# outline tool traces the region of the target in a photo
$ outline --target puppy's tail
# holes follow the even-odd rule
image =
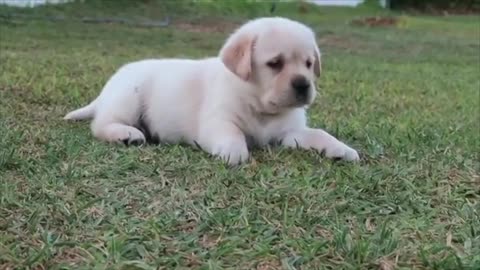
[[[95,111],[95,101],[92,102],[86,106],[79,109],[73,111],[67,114],[64,118],[66,120],[82,120],[91,119],[94,117]]]

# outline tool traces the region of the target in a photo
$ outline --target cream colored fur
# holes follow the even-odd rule
[[[162,142],[174,143],[183,142],[199,146],[204,150],[233,164],[245,162],[249,156],[247,137],[261,147],[275,140],[288,147],[300,147],[324,152],[327,157],[354,161],[360,159],[356,151],[322,130],[309,128],[306,122],[306,108],[315,98],[315,81],[321,71],[321,58],[314,34],[306,25],[288,19],[275,17],[257,19],[246,23],[230,36],[217,57],[199,60],[177,59],[152,59],[130,63],[120,68],[109,80],[98,97],[87,106],[67,114],[64,118],[73,120],[92,119],[91,129],[95,137],[110,142],[142,143],[146,141],[145,130],[139,129],[139,120],[148,128],[151,137],[157,138]],[[302,94],[291,84],[296,77],[302,77],[307,83]]]

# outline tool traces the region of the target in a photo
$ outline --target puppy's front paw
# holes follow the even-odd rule
[[[213,148],[213,154],[219,157],[226,162],[231,165],[238,165],[239,163],[243,163],[248,160],[249,155],[247,147],[245,142],[230,141],[227,141],[216,144]]]
[[[343,143],[339,142],[332,145],[327,146],[325,150],[325,156],[329,158],[342,159],[342,160],[351,161],[357,161],[360,159],[358,154],[357,151],[346,145]]]

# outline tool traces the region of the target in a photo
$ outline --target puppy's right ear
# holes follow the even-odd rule
[[[225,44],[220,51],[219,56],[222,61],[227,68],[233,73],[245,81],[247,81],[251,78],[252,68],[252,58],[254,46],[256,38],[255,36],[243,33],[235,33],[227,40]]]

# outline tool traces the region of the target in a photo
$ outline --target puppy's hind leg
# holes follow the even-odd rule
[[[146,91],[145,87],[143,70],[139,67],[132,64],[122,68],[108,81],[98,99],[95,110],[95,115],[91,125],[91,129],[94,136],[99,139],[110,142],[121,142],[127,145],[136,144],[143,144],[147,141],[145,135],[134,126],[137,126],[141,117],[143,117],[144,101],[145,90]]]
[[[94,136],[99,139],[110,142],[124,143],[126,145],[138,145],[146,143],[146,138],[142,131],[134,127],[139,122],[139,108],[138,99],[133,98],[131,99],[133,104],[128,105],[125,101],[127,99],[123,98],[107,104],[103,107],[99,106],[99,108],[94,119],[91,124],[91,129]]]
[[[112,123],[101,123],[101,124],[96,121],[92,122],[92,129],[94,136],[98,138],[109,142],[122,143],[126,145],[140,145],[146,143],[145,135],[138,129],[132,126],[127,125],[120,123],[110,122]]]

